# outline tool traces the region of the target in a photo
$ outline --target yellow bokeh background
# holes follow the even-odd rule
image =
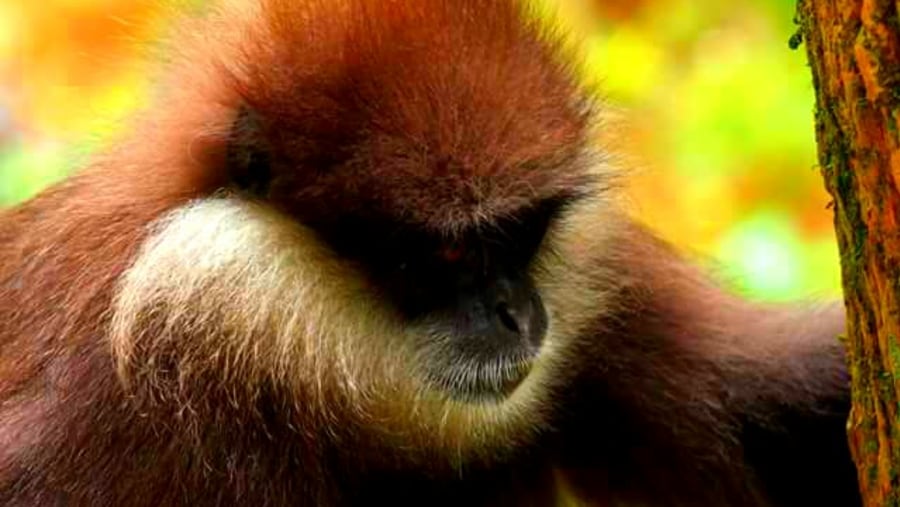
[[[794,0],[536,0],[559,14],[558,20],[581,35],[585,78],[601,85],[612,117],[604,141],[616,146],[616,160],[629,170],[629,205],[636,214],[674,242],[705,260],[735,289],[755,297],[773,300],[837,295],[840,288],[838,259],[827,196],[816,168],[813,122],[813,90],[803,51],[790,51]],[[148,95],[150,84],[139,57],[168,27],[171,12],[158,0],[0,0],[0,205],[23,200],[64,175],[119,128],[119,121]]]

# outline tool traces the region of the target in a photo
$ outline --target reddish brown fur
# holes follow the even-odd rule
[[[573,383],[601,395],[571,402],[576,416],[560,430],[575,447],[565,450],[565,460],[574,463],[573,480],[591,497],[664,505],[859,505],[858,494],[844,436],[845,418],[849,404],[842,348],[835,337],[843,328],[843,309],[837,304],[816,308],[753,304],[723,292],[667,245],[639,226],[629,225],[618,239],[614,263],[620,270],[620,311],[598,322],[594,341],[579,342],[579,354],[601,360],[604,368],[582,369]]]
[[[290,195],[279,196],[310,216],[323,216],[322,210],[362,208],[368,212],[379,211],[441,230],[453,230],[473,219],[483,221],[561,191],[574,191],[587,182],[585,150],[592,112],[550,34],[534,22],[525,24],[514,1],[468,0],[460,2],[314,1],[299,9],[293,1],[270,1],[264,26],[272,35],[244,49],[254,56],[233,73],[244,102],[264,117],[273,118],[267,138],[275,150],[304,169],[284,176],[301,180],[285,185]],[[314,30],[296,30],[298,9],[315,22]],[[337,4],[340,15],[330,14]]]
[[[589,330],[566,345],[575,361],[554,380],[555,428],[501,461],[476,461],[457,471],[430,448],[419,452],[428,459],[411,466],[403,449],[369,439],[370,434],[343,419],[341,393],[333,393],[333,411],[320,413],[279,385],[254,385],[254,391],[222,380],[223,363],[202,366],[185,389],[166,363],[147,367],[165,373],[151,400],[122,387],[105,339],[115,288],[158,216],[194,198],[210,195],[223,185],[222,155],[236,108],[246,104],[266,118],[265,137],[291,167],[278,167],[277,204],[303,218],[337,210],[382,213],[444,231],[503,215],[542,196],[591,188],[588,164],[589,105],[546,35],[521,21],[517,8],[503,0],[310,0],[269,0],[262,17],[239,9],[186,25],[179,49],[184,56],[167,66],[163,98],[137,122],[133,133],[86,171],[0,217],[0,503],[7,505],[268,505],[396,502],[549,504],[562,484],[600,505],[627,500],[654,505],[802,505],[853,497],[853,474],[841,432],[847,399],[841,348],[833,338],[843,327],[840,307],[820,313],[758,306],[725,295],[649,233],[615,214],[596,219],[621,225],[590,269],[616,275],[606,281],[616,296],[612,309],[599,302]]]

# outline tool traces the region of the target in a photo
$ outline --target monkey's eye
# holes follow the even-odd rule
[[[455,241],[442,247],[439,252],[439,257],[443,260],[449,263],[456,263],[462,260],[466,256],[467,252],[465,245],[459,241]]]
[[[259,118],[249,109],[242,107],[232,126],[231,138],[228,144],[226,158],[229,180],[239,189],[255,195],[264,195],[268,193],[272,178],[271,160],[262,140],[262,132]]]
[[[234,185],[239,189],[255,195],[261,196],[268,193],[272,178],[272,173],[268,154],[261,149],[247,148],[246,153],[229,154],[229,176]]]

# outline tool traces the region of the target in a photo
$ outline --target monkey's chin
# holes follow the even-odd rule
[[[475,362],[444,367],[430,372],[429,377],[430,382],[454,400],[471,403],[501,403],[512,396],[531,373],[532,365],[532,360],[511,359],[479,363]]]

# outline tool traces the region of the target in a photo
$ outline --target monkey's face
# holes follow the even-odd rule
[[[293,176],[306,168],[281,152],[228,159],[232,176],[226,195],[202,198],[162,216],[121,282],[114,306],[110,341],[122,377],[177,371],[179,385],[206,371],[195,366],[219,360],[228,365],[229,377],[255,392],[274,385],[288,390],[303,407],[317,407],[328,421],[339,409],[357,429],[364,428],[394,449],[448,449],[461,459],[495,459],[551,423],[556,399],[571,377],[571,344],[595,323],[611,283],[604,266],[609,235],[605,201],[599,193],[530,192],[531,200],[506,199],[512,205],[502,209],[488,198],[431,215],[455,216],[454,227],[441,228],[363,199],[334,200],[335,193],[298,185]],[[180,363],[162,371],[141,369],[141,365],[170,361],[173,356]],[[385,196],[391,187],[366,187],[370,195]],[[141,382],[148,386],[164,385],[165,380],[153,377]],[[424,197],[420,205],[440,209]]]
[[[512,393],[529,372],[533,361],[539,353],[548,328],[548,312],[532,275],[535,259],[550,224],[562,211],[568,199],[551,197],[520,209],[499,220],[465,227],[453,233],[439,232],[371,209],[342,214],[339,210],[328,219],[300,217],[300,221],[317,232],[321,239],[337,256],[350,262],[365,276],[373,297],[383,298],[408,327],[421,330],[413,335],[412,347],[429,384],[460,400],[469,401],[501,400]],[[277,187],[267,196],[280,203]]]
[[[561,210],[563,200],[545,200],[497,222],[467,229],[455,234],[440,234],[373,214],[342,217],[320,229],[323,237],[339,255],[360,265],[378,294],[383,294],[404,320],[422,331],[413,345],[422,360],[429,382],[459,398],[470,400],[495,399],[509,395],[529,371],[532,360],[538,355],[548,327],[548,316],[543,299],[532,278],[533,262],[550,223]]]
[[[560,181],[536,196],[533,188],[518,195],[478,195],[471,189],[476,181],[482,187],[513,188],[509,182],[517,177],[516,167],[473,176],[470,167],[449,156],[418,174],[407,170],[408,157],[366,148],[370,160],[334,157],[311,167],[304,154],[292,149],[291,127],[267,128],[265,120],[245,111],[239,113],[228,162],[234,188],[268,203],[318,233],[320,240],[340,258],[352,263],[365,278],[373,297],[384,299],[409,329],[416,329],[410,346],[417,356],[415,361],[429,385],[461,401],[498,401],[508,397],[528,374],[541,349],[548,329],[548,313],[533,276],[536,256],[551,224],[581,194],[571,183],[583,177],[557,170]],[[364,139],[360,144],[381,146],[387,142]]]
[[[595,182],[588,145],[593,105],[544,33],[527,23],[515,29],[523,13],[497,2],[498,18],[517,23],[463,34],[459,42],[418,30],[419,20],[437,16],[441,23],[468,23],[449,3],[391,12],[389,27],[347,27],[335,57],[335,69],[319,74],[304,63],[311,49],[292,41],[288,51],[274,53],[271,61],[248,62],[249,68],[234,78],[243,84],[229,136],[227,171],[234,185],[314,231],[337,258],[351,262],[366,281],[368,296],[384,300],[412,334],[413,364],[426,385],[461,402],[505,400],[531,372],[535,359],[541,356],[554,316],[535,278],[535,259],[550,224],[567,204],[591,191]],[[493,41],[503,33],[517,41],[517,51],[458,52],[476,40]],[[469,71],[434,56],[455,54]],[[386,45],[379,33],[394,33],[398,39]]]
[[[573,369],[570,344],[594,324],[610,284],[604,261],[610,220],[599,189],[611,172],[594,163],[592,101],[538,24],[521,23],[513,2],[474,2],[471,9],[455,2],[414,2],[398,10],[394,1],[347,2],[340,16],[322,15],[321,19],[339,21],[309,30],[307,9],[325,8],[324,2],[263,2],[276,11],[234,34],[238,61],[173,88],[209,84],[211,93],[198,100],[215,112],[194,128],[182,127],[193,139],[172,152],[191,156],[184,177],[210,194],[160,217],[122,281],[114,303],[110,340],[122,376],[151,375],[142,384],[155,389],[173,375],[178,386],[208,382],[207,369],[219,366],[228,377],[217,385],[254,394],[274,388],[323,420],[328,437],[345,425],[392,445],[390,451],[443,448],[454,457],[516,449],[552,417],[554,402]],[[430,26],[461,28],[452,38]],[[175,125],[188,121],[173,109]]]

